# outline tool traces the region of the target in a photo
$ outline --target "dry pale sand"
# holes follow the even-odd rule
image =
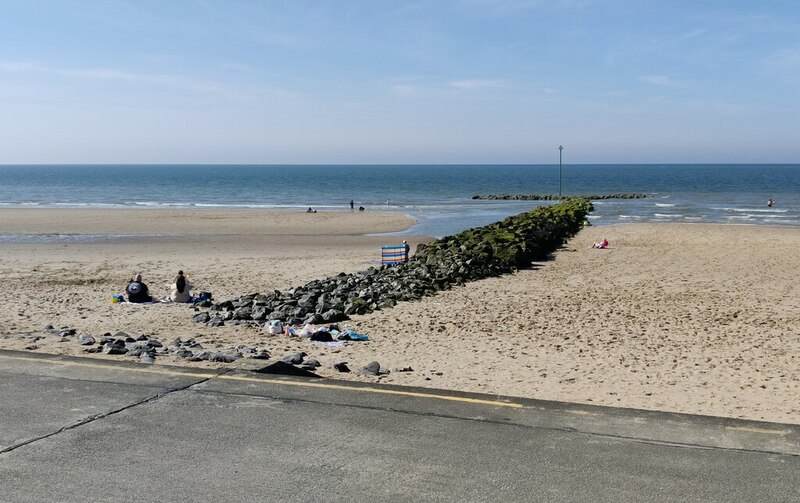
[[[335,349],[246,327],[209,328],[192,322],[193,308],[174,304],[144,306],[109,304],[110,295],[119,292],[132,272],[142,271],[154,292],[167,294],[166,284],[178,267],[186,270],[199,289],[212,291],[217,299],[276,288],[282,289],[335,273],[362,269],[378,258],[377,248],[398,238],[361,236],[355,234],[396,230],[411,223],[398,214],[275,214],[259,219],[263,212],[242,212],[243,222],[223,211],[215,220],[208,212],[188,213],[172,227],[193,230],[176,237],[133,237],[111,242],[76,244],[2,244],[0,267],[6,302],[0,314],[0,347],[63,354],[82,354],[82,347],[39,330],[47,323],[96,335],[117,331],[152,334],[164,340],[194,337],[208,349],[245,345],[268,348],[275,358],[301,349],[324,364],[319,373],[324,376],[556,400],[800,423],[800,298],[794,274],[800,267],[800,229],[766,227],[665,224],[586,228],[550,261],[513,275],[476,282],[430,298],[354,319],[351,324],[372,340]],[[68,211],[57,216],[68,224],[25,228],[2,209],[0,232],[101,232],[79,226],[85,215],[73,219]],[[329,365],[346,360],[354,369],[373,360],[392,370],[411,366],[412,372],[394,372],[379,378],[337,373]],[[146,223],[126,223],[127,214],[113,212],[98,216],[112,233],[161,233]],[[609,250],[589,250],[591,243],[607,236],[612,245]],[[312,233],[306,216],[324,217],[326,224]],[[186,364],[184,360],[165,356],[160,363]],[[222,233],[221,229],[245,229],[238,233]],[[247,222],[264,226],[257,233]],[[30,335],[45,336],[34,342]]]

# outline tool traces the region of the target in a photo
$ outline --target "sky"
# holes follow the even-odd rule
[[[506,163],[521,164],[558,163],[558,145],[563,145],[564,163],[800,163],[800,3],[795,1],[523,0],[334,1],[154,0],[54,1],[0,0],[0,164],[75,163],[460,164]]]

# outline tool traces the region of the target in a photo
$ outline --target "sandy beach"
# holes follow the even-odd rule
[[[800,229],[757,226],[645,224],[585,228],[549,261],[512,275],[475,282],[424,300],[352,319],[351,326],[370,336],[370,342],[332,348],[247,327],[230,326],[211,328],[192,322],[193,308],[178,304],[135,305],[110,303],[111,295],[121,292],[132,273],[141,272],[154,295],[167,295],[169,281],[180,267],[199,290],[211,291],[217,301],[247,293],[284,289],[332,274],[366,269],[379,258],[379,245],[399,242],[397,237],[366,235],[406,229],[414,222],[399,213],[364,212],[296,213],[245,211],[1,209],[0,234],[113,234],[121,237],[93,242],[35,243],[0,243],[5,306],[0,315],[0,348],[81,356],[83,347],[41,330],[44,325],[73,328],[97,337],[108,331],[152,335],[164,340],[193,337],[207,348],[227,348],[241,344],[268,349],[275,359],[299,350],[321,361],[320,374],[327,377],[482,392],[503,395],[800,423],[800,298],[794,274],[800,267]],[[375,359],[392,372],[379,378],[337,373],[330,365],[345,360],[354,370]],[[203,367],[211,363],[190,364],[178,357],[162,357],[158,363]],[[590,244],[605,237],[612,243],[608,250],[590,250]],[[428,238],[412,237],[412,247]]]

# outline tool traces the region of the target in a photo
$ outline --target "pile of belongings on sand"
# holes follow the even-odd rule
[[[263,328],[271,334],[308,338],[310,341],[321,342],[346,341],[369,341],[367,334],[358,333],[346,325],[341,329],[336,323],[329,326],[316,326],[311,324],[307,324],[299,331],[287,324],[283,324],[280,320],[272,320],[265,323]]]

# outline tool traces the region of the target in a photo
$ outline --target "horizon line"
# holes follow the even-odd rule
[[[116,162],[93,162],[89,163],[73,162],[71,163],[0,163],[0,167],[19,167],[76,166],[195,166],[219,166],[276,167],[280,166],[293,167],[327,166],[336,167],[344,166],[367,167],[391,167],[404,166],[409,167],[494,166],[558,166],[558,162],[548,163],[225,163],[185,162],[168,163],[150,162],[138,163]],[[565,166],[649,166],[653,165],[676,166],[708,166],[731,165],[772,165],[776,166],[787,165],[800,165],[800,161],[786,162],[721,162],[609,162],[587,163],[561,163]]]

